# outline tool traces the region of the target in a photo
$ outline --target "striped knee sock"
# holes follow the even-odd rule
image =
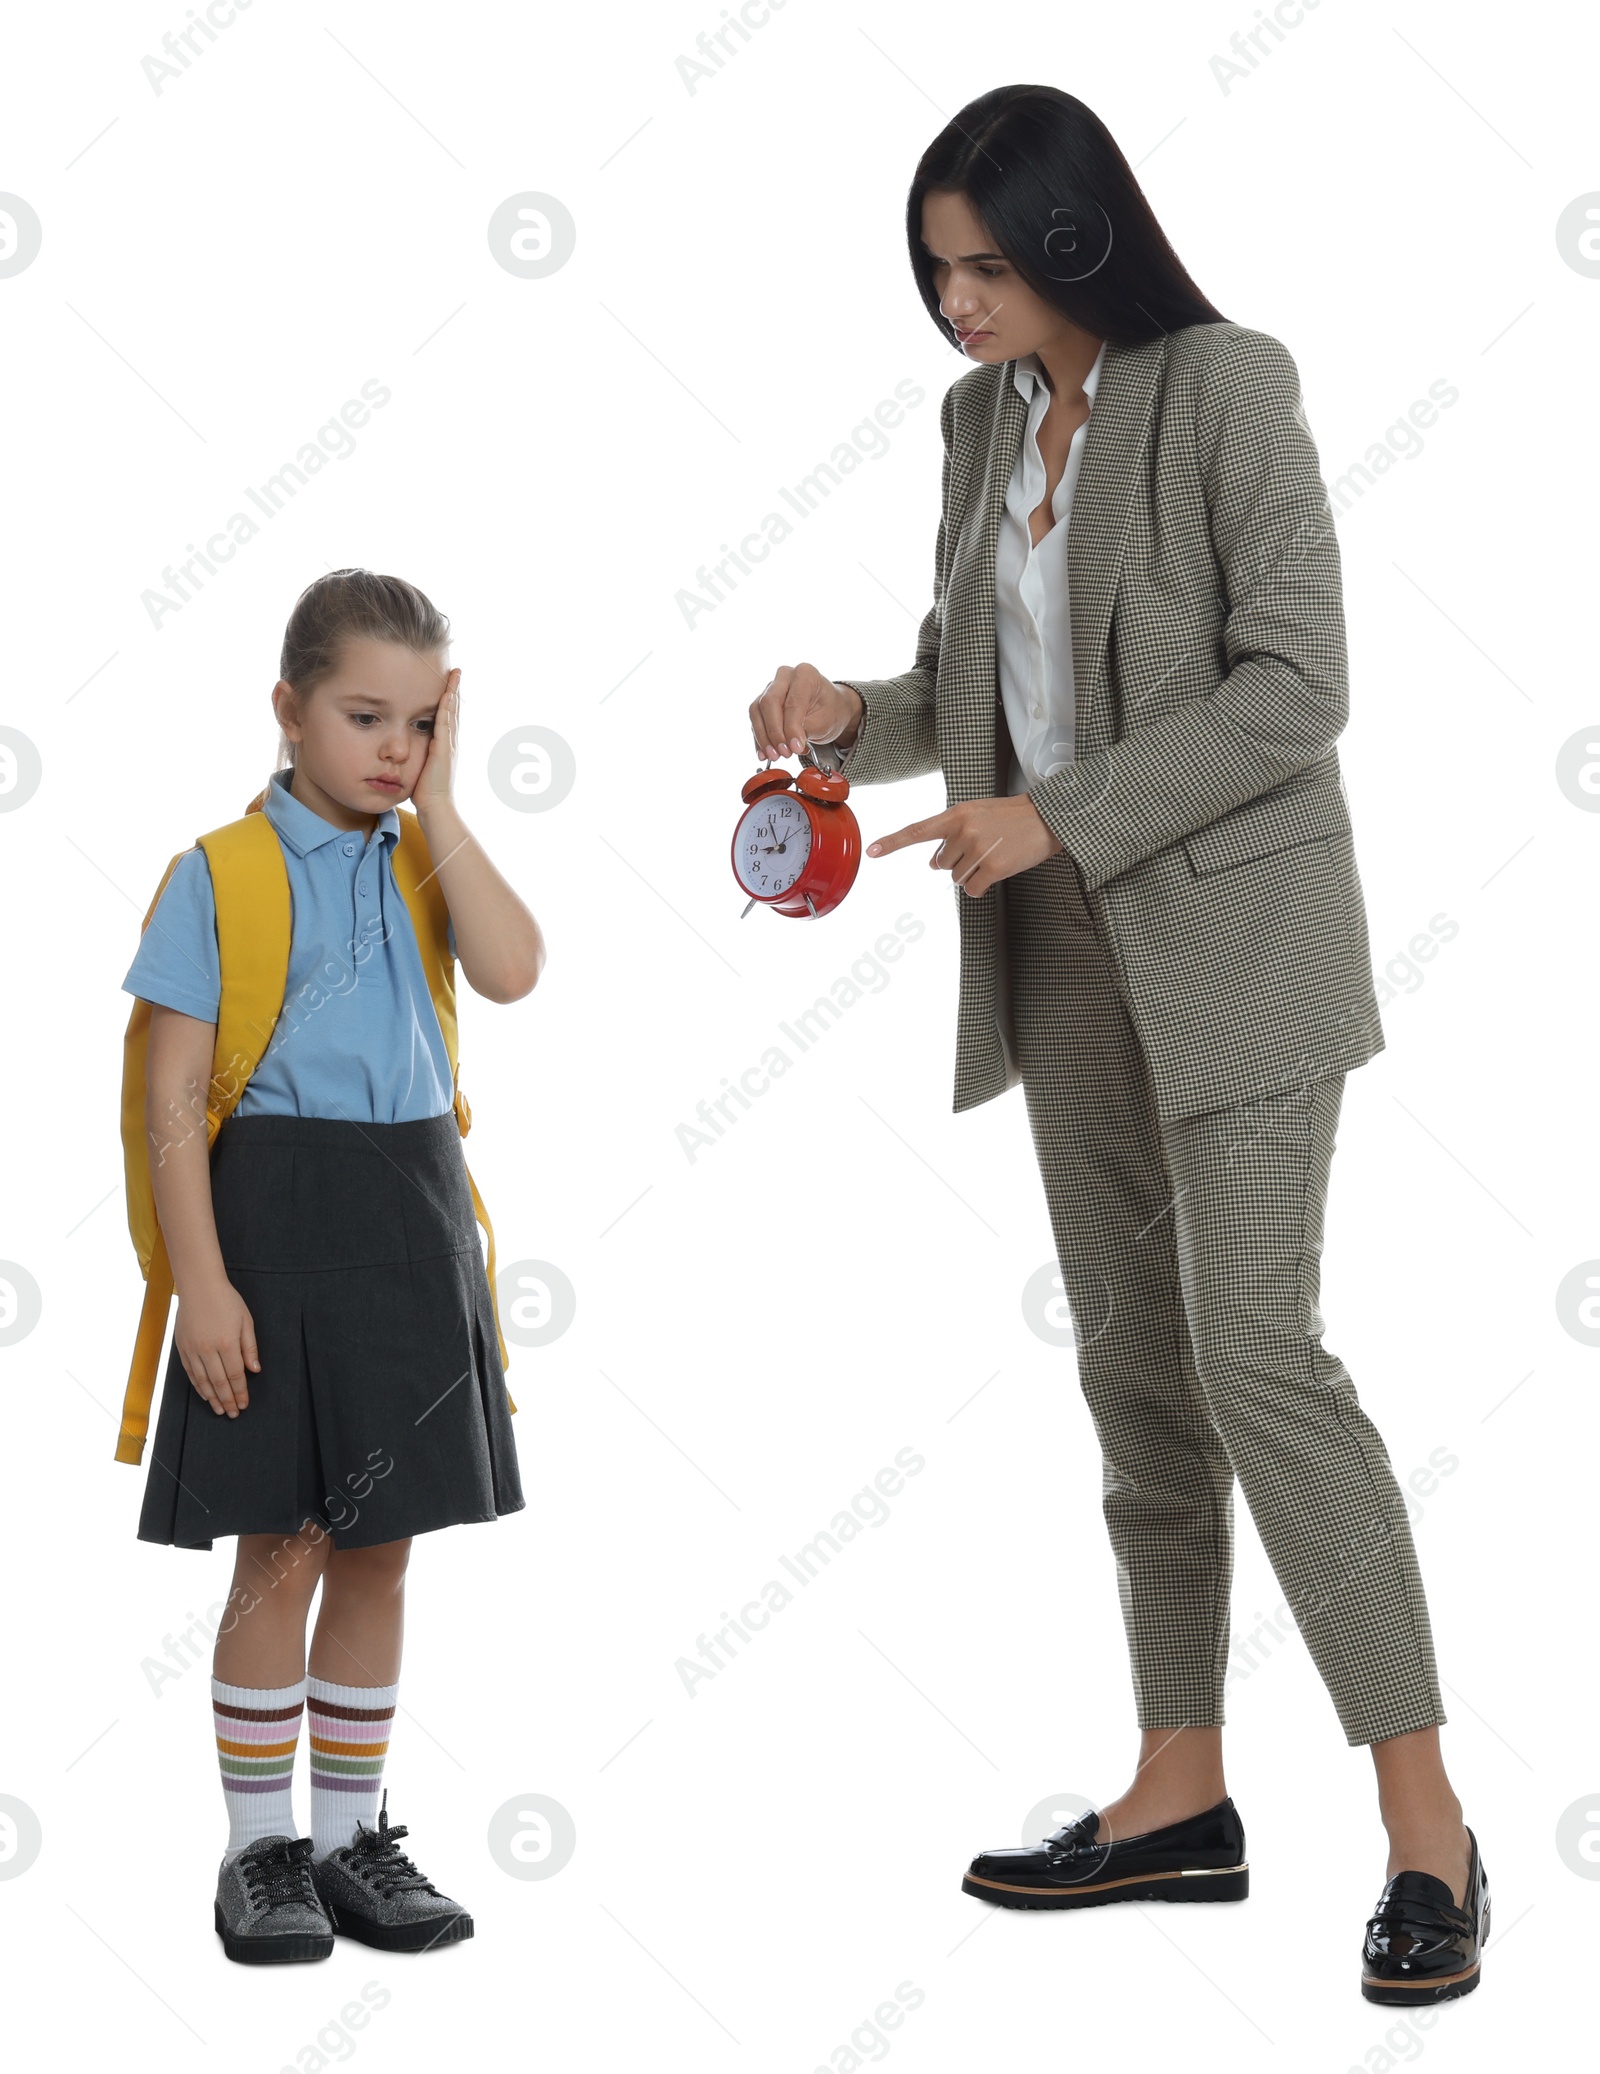
[[[357,1821],[375,1828],[381,1780],[399,1686],[348,1687],[310,1676],[306,1687],[311,1756],[311,1805],[314,1857],[319,1860],[354,1839]]]
[[[270,1835],[297,1836],[292,1810],[292,1780],[306,1680],[281,1688],[248,1688],[229,1685],[212,1677],[215,1735],[229,1821],[229,1836],[225,1856],[232,1858],[249,1843]]]

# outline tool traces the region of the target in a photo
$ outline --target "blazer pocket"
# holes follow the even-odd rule
[[[1340,782],[1334,777],[1292,790],[1280,789],[1245,804],[1181,839],[1195,874],[1212,873],[1310,841],[1351,831],[1348,808]]]

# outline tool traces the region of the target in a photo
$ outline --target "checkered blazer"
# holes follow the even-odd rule
[[[1246,1100],[1362,1063],[1383,1047],[1362,896],[1335,742],[1349,711],[1339,554],[1293,358],[1276,338],[1228,322],[1186,327],[1151,343],[1106,346],[1071,515],[1068,545],[1078,762],[1028,789],[1078,870],[1113,957],[1164,1120]],[[883,783],[942,769],[950,804],[999,794],[1006,769],[994,632],[997,529],[1028,413],[1009,362],[975,367],[947,390],[940,409],[945,452],[932,607],[921,624],[913,667],[892,679],[850,680],[866,707],[856,742],[836,757],[854,784]],[[970,1109],[1015,1085],[1002,881],[977,900],[957,888],[961,957],[954,1110]]]

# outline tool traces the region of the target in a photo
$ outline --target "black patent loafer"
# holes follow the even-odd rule
[[[1398,2005],[1432,2003],[1468,1994],[1480,1984],[1482,1948],[1488,1940],[1491,1896],[1475,1833],[1468,1827],[1470,1856],[1465,1905],[1457,1905],[1445,1880],[1413,1869],[1403,1869],[1387,1881],[1374,1914],[1368,1919],[1363,1947],[1361,1987],[1366,2000]]]
[[[1127,1838],[1096,1841],[1100,1814],[1092,1809],[1035,1845],[985,1851],[976,1856],[962,1882],[962,1891],[1002,1907],[1065,1909],[1128,1900],[1195,1902],[1243,1900],[1249,1891],[1244,1828],[1230,1796],[1206,1811],[1167,1826]]]

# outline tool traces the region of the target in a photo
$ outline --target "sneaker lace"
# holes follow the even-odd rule
[[[305,1902],[320,1909],[310,1871],[310,1862],[314,1846],[311,1838],[275,1839],[270,1849],[251,1853],[241,1862],[244,1880],[251,1901],[269,1910],[281,1905]]]
[[[345,1853],[351,1870],[366,1883],[375,1887],[385,1898],[401,1891],[438,1892],[433,1884],[398,1847],[399,1840],[410,1833],[405,1825],[389,1826],[386,1809],[387,1791],[385,1787],[376,1830],[358,1823],[356,1837]]]

